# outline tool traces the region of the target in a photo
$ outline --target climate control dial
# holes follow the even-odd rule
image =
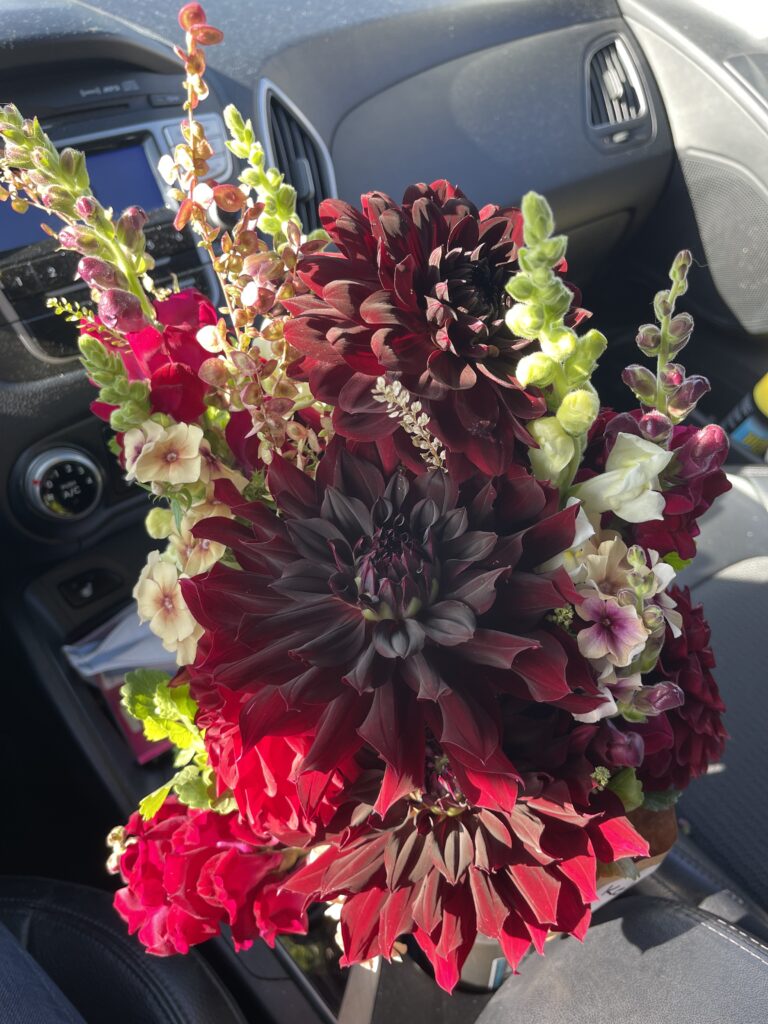
[[[68,447],[59,447],[43,452],[34,458],[25,474],[25,493],[30,506],[53,521],[72,521],[82,519],[91,513],[99,503],[103,488],[102,472],[92,458],[82,450]]]

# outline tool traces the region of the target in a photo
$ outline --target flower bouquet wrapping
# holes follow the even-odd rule
[[[161,162],[179,229],[194,229],[221,283],[221,297],[155,291],[138,207],[115,214],[92,196],[83,154],[55,149],[38,125],[10,106],[1,111],[3,200],[59,216],[58,244],[81,253],[78,274],[91,288],[96,310],[57,304],[58,313],[80,322],[82,363],[99,393],[92,410],[111,425],[124,474],[153,497],[146,528],[157,542],[134,589],[139,613],[179,662],[176,676],[141,669],[127,675],[122,701],[151,739],[168,738],[176,749],[174,775],[112,836],[111,866],[124,880],[114,906],[152,954],[182,953],[227,927],[237,948],[306,929],[309,905],[332,902],[338,910],[344,966],[393,955],[412,935],[444,989],[453,989],[478,934],[496,939],[512,967],[556,932],[585,938],[600,877],[630,878],[661,832],[679,793],[721,755],[725,738],[706,622],[674,575],[695,553],[696,520],[729,485],[722,468],[728,446],[722,429],[682,424],[709,385],[674,361],[691,336],[692,319],[674,308],[686,289],[691,254],[680,252],[654,305],[657,322],[639,328],[637,346],[656,363],[628,366],[622,377],[639,403],[630,413],[603,408],[590,378],[607,343],[566,278],[565,246],[544,198],[529,192],[519,209],[477,206],[448,181],[412,185],[399,203],[377,191],[363,196],[361,210],[331,198],[318,207],[323,229],[306,236],[295,214],[295,192],[265,160],[250,122],[228,108],[229,149],[243,164],[238,186],[207,179],[208,142],[194,110],[205,97],[205,48],[222,38],[195,3],[181,10],[187,95],[184,141]],[[211,216],[217,209],[231,215],[227,230]]]

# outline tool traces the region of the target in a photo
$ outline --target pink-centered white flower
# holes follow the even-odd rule
[[[173,530],[169,536],[169,546],[176,559],[182,573],[188,576],[194,576],[207,571],[225,554],[226,546],[216,541],[195,537],[192,532],[193,527],[203,519],[215,517],[233,518],[233,514],[228,505],[221,502],[206,502],[189,509],[182,517],[179,531]]]
[[[598,596],[588,596],[575,607],[580,618],[595,624],[579,631],[577,638],[579,650],[583,656],[591,660],[607,658],[609,662],[617,667],[627,667],[643,649],[649,634],[633,605],[621,605],[613,600],[605,600]]]
[[[126,460],[129,476],[143,483],[180,485],[194,483],[200,479],[202,459],[200,449],[204,431],[196,425],[181,423],[165,428],[149,421],[137,432],[145,435],[145,443],[129,468]],[[139,437],[133,437],[134,431],[129,431],[125,441],[135,447]]]

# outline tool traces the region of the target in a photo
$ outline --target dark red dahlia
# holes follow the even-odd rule
[[[207,685],[221,685],[251,694],[240,718],[246,748],[268,733],[314,732],[314,742],[302,761],[300,772],[333,770],[365,742],[381,755],[388,767],[381,799],[384,806],[422,783],[427,729],[454,761],[464,792],[481,801],[487,772],[499,780],[500,799],[509,800],[508,777],[515,771],[501,752],[497,696],[508,692],[526,700],[553,702],[574,712],[595,707],[601,700],[589,670],[569,636],[548,623],[546,615],[576,599],[566,572],[536,573],[533,569],[572,544],[576,507],[558,511],[558,495],[516,467],[495,481],[460,490],[448,475],[436,470],[416,477],[401,469],[388,476],[335,443],[322,459],[316,481],[278,457],[269,468],[268,481],[279,515],[259,504],[235,508],[249,523],[209,518],[194,528],[197,535],[222,542],[232,550],[242,569],[223,566],[182,583],[186,601],[209,634],[191,671],[198,692]]]
[[[451,992],[478,932],[497,939],[514,968],[532,945],[541,953],[547,936],[554,931],[583,938],[590,923],[590,902],[596,899],[597,862],[647,855],[648,846],[623,816],[621,804],[610,794],[599,794],[589,813],[580,813],[572,804],[564,782],[548,786],[537,798],[521,799],[510,812],[471,807],[456,796],[453,778],[440,785],[446,766],[437,764],[432,789],[420,802],[404,800],[392,807],[384,819],[371,812],[363,824],[350,826],[319,858],[294,873],[286,887],[305,896],[307,903],[342,896],[341,927],[345,966],[377,956],[391,957],[394,942],[403,935],[412,933],[434,967],[437,982]]]
[[[721,717],[726,709],[711,671],[716,661],[709,645],[710,629],[704,617],[702,605],[692,606],[689,589],[672,588],[670,592],[683,618],[682,633],[675,639],[668,628],[659,663],[659,671],[662,677],[676,683],[684,692],[685,700],[681,707],[667,711],[666,716],[673,732],[673,744],[655,753],[648,751],[638,773],[645,788],[651,790],[685,789],[692,779],[704,774],[709,765],[721,760],[727,735]]]
[[[285,333],[292,346],[305,357],[302,368],[316,397],[335,406],[334,423],[337,433],[354,440],[379,440],[394,434],[398,425],[370,395],[373,380],[384,373],[392,374],[423,401],[433,429],[453,454],[460,453],[489,476],[503,472],[511,460],[516,439],[530,440],[523,423],[545,413],[542,397],[521,387],[514,376],[519,349],[529,343],[515,337],[506,326],[504,315],[512,302],[504,288],[516,266],[518,246],[522,244],[521,211],[488,205],[478,210],[459,189],[443,180],[407,188],[401,206],[380,192],[362,196],[363,213],[339,200],[327,200],[320,204],[320,216],[338,251],[303,257],[297,272],[312,293],[284,303],[295,318],[286,322]],[[402,454],[411,455],[407,443]]]

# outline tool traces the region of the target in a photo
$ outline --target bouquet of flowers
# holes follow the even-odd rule
[[[399,937],[413,935],[443,988],[452,990],[478,933],[496,938],[513,968],[553,932],[585,937],[601,870],[627,871],[649,852],[646,824],[721,756],[725,737],[707,624],[674,575],[695,553],[696,520],[727,487],[723,430],[682,424],[709,385],[674,361],[691,336],[692,318],[674,309],[686,286],[691,254],[680,252],[636,344],[656,365],[633,364],[622,373],[639,406],[623,414],[603,407],[590,378],[607,343],[564,278],[566,245],[542,196],[526,194],[520,210],[476,205],[448,181],[412,185],[399,204],[378,191],[362,196],[362,210],[330,198],[319,205],[322,230],[305,236],[295,213],[295,191],[266,162],[250,122],[228,107],[229,149],[243,164],[238,186],[207,179],[208,142],[194,111],[206,95],[204,49],[222,38],[196,3],[181,10],[187,95],[184,141],[162,163],[180,230],[190,224],[221,283],[222,307],[195,291],[157,294],[142,230],[146,214],[134,206],[115,216],[92,196],[83,154],[56,150],[38,125],[10,106],[1,109],[3,198],[21,213],[31,206],[59,216],[58,244],[81,254],[77,273],[91,287],[96,310],[56,305],[80,324],[82,361],[99,394],[92,411],[110,423],[124,475],[153,496],[146,529],[158,541],[134,589],[139,614],[179,661],[175,677],[141,669],[127,675],[122,700],[152,739],[168,738],[176,749],[174,775],[112,836],[112,868],[123,877],[114,905],[152,954],[183,952],[228,926],[236,946],[305,930],[310,903],[338,901],[344,966],[392,955]],[[226,230],[211,217],[216,208],[240,218]]]

